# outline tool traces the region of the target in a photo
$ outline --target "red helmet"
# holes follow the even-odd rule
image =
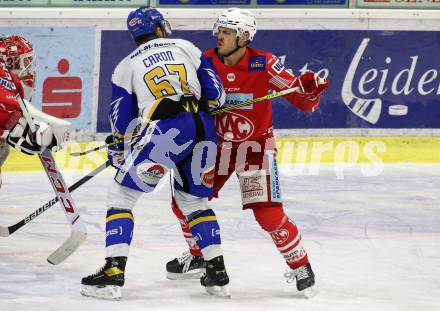
[[[4,37],[0,37],[0,61],[5,67],[13,72],[21,81],[25,93],[24,96],[27,100],[31,98],[34,87],[36,74],[35,70],[36,66],[36,57],[35,52],[30,42],[22,36],[14,35],[9,35]]]

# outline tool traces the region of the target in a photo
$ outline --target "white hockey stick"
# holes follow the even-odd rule
[[[45,149],[39,156],[41,162],[52,185],[54,191],[63,208],[63,210],[72,230],[70,237],[57,249],[47,258],[48,262],[55,265],[59,264],[72,254],[82,243],[86,239],[87,233],[85,225],[80,217],[69,190],[55,162],[50,150]],[[28,123],[32,133],[36,133],[36,127],[30,115],[27,107],[20,95],[18,93],[17,98],[25,118]]]

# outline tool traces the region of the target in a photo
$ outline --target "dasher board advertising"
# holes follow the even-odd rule
[[[285,67],[292,69],[294,74],[298,75],[308,70],[313,70],[330,81],[330,86],[322,96],[318,110],[313,113],[303,113],[282,98],[273,99],[273,116],[275,128],[282,129],[368,128],[389,129],[440,128],[440,59],[437,54],[440,49],[440,31],[371,31],[347,30],[259,30],[250,46],[259,49],[269,51],[278,56]],[[110,76],[114,68],[120,60],[136,48],[130,37],[123,31],[103,31],[101,46],[100,81],[97,130],[101,132],[111,131],[108,119],[108,109],[111,98]],[[211,31],[176,31],[173,36],[190,40],[202,50],[217,46]]]

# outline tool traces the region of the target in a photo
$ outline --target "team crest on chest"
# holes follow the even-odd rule
[[[251,120],[244,116],[238,113],[228,112],[216,118],[216,122],[217,134],[225,139],[225,140],[238,142],[247,140],[254,133],[255,125]]]
[[[233,82],[235,81],[235,77],[236,78],[234,73],[228,73],[227,75],[227,79],[229,82]]]

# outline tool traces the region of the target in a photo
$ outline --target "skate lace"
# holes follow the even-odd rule
[[[106,267],[106,265],[102,266],[102,267],[97,269],[95,273],[90,276],[95,277],[104,271]]]
[[[309,273],[307,267],[305,266],[303,266],[299,268],[298,269],[286,271],[283,276],[287,278],[286,282],[288,283],[292,283],[295,279],[296,278],[297,280],[301,280],[309,277]]]
[[[182,272],[184,273],[188,272],[188,271],[190,267],[191,262],[194,257],[189,251],[187,251],[183,253],[182,256],[177,258],[179,265],[182,264],[183,264]]]

